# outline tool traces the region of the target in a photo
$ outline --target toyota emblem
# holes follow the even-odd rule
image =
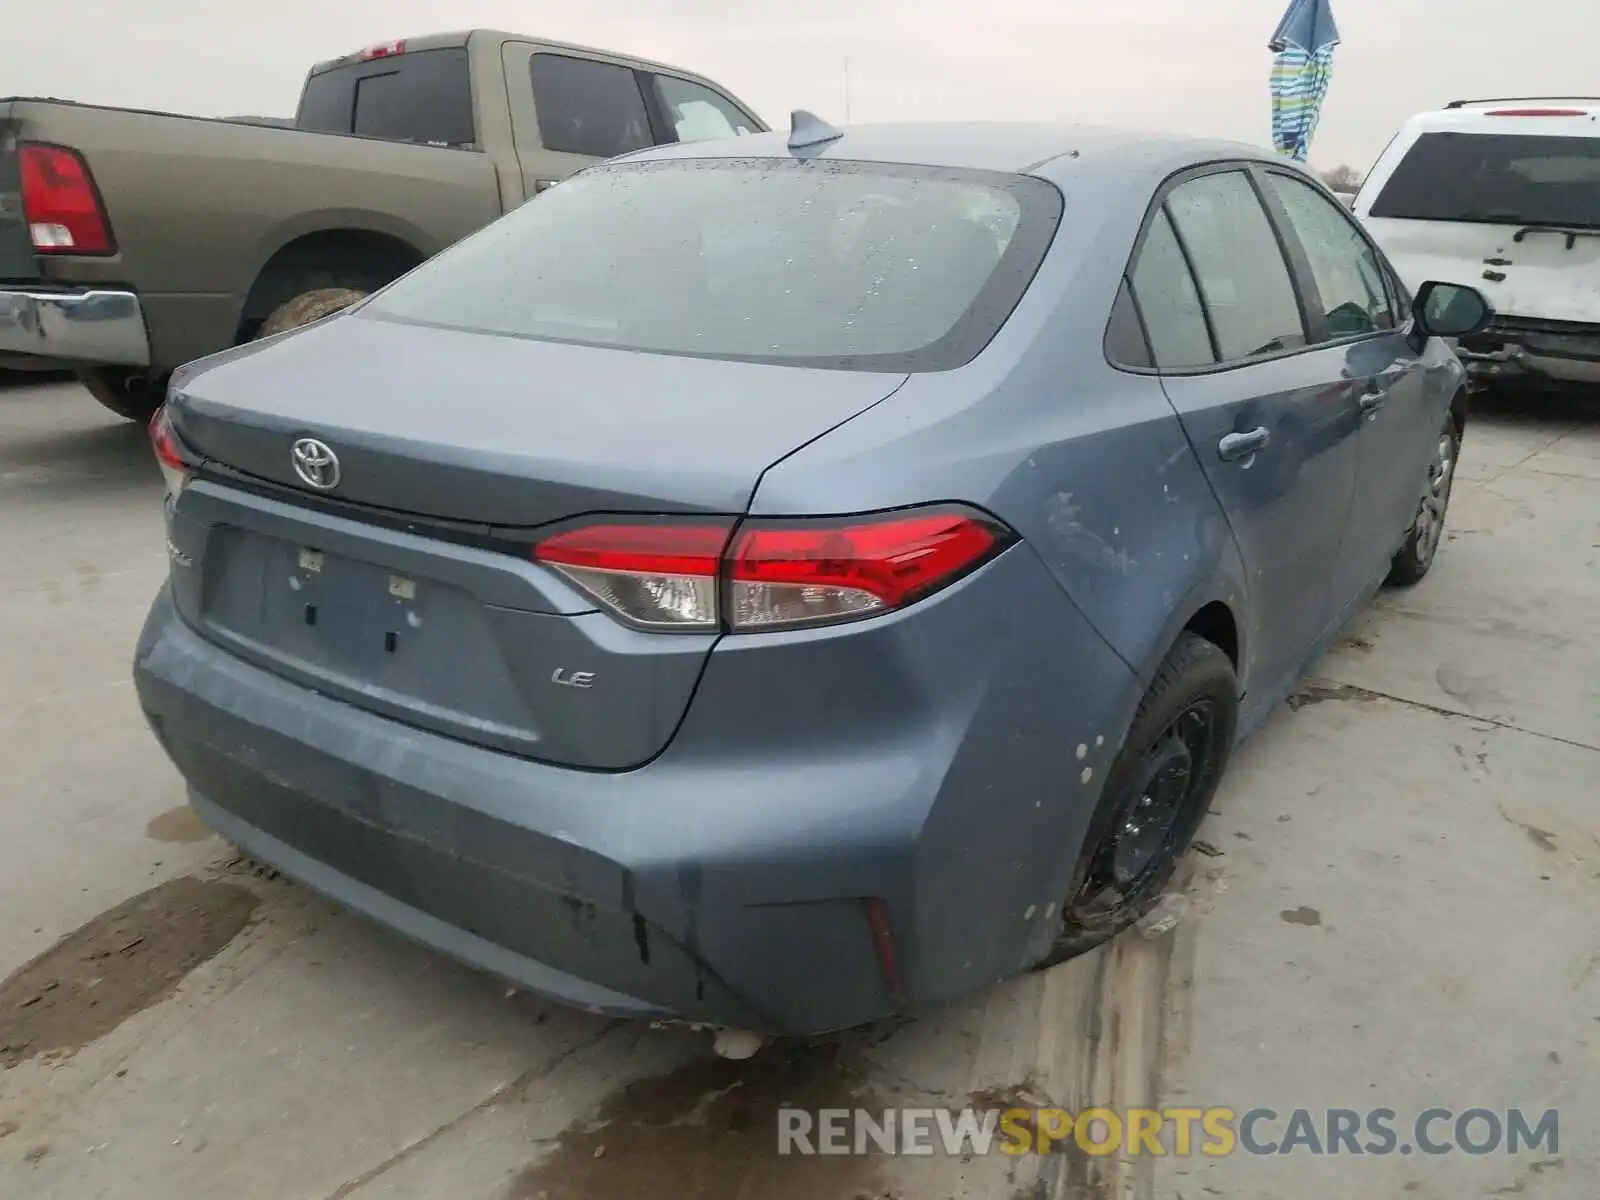
[[[297,476],[310,487],[320,490],[330,490],[337,486],[341,477],[341,469],[338,457],[326,443],[314,438],[302,438],[295,441],[291,449],[292,466]]]

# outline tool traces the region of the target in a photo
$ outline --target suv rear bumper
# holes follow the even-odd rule
[[[150,351],[144,315],[138,295],[125,290],[57,290],[0,286],[0,355],[19,355],[48,361],[143,368],[150,364]]]
[[[1583,386],[1600,384],[1600,326],[1502,316],[1482,333],[1464,341],[1458,351],[1471,377],[1481,382],[1526,382]]]

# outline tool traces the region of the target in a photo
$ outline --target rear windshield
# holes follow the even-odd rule
[[[1060,220],[1061,195],[1043,180],[1012,175],[826,161],[707,159],[621,164],[592,168],[549,190],[403,278],[362,310],[367,314],[504,335],[673,354],[843,369],[913,371],[950,369],[972,359],[995,334],[1027,288]]]
[[[1407,153],[1370,208],[1371,217],[1420,220],[1600,228],[1600,137],[1574,137],[1495,135],[1442,132],[1422,135]]]
[[[298,128],[320,132],[352,134],[386,140],[461,147],[476,142],[468,54],[464,47],[418,51],[339,66],[308,77],[296,122]]]

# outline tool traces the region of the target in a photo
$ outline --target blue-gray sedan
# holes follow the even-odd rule
[[[137,646],[135,674],[143,709],[207,823],[254,856],[417,940],[551,997],[613,1014],[671,1016],[783,1035],[846,1027],[966,993],[1102,941],[1154,903],[1199,824],[1233,749],[1377,587],[1420,580],[1438,548],[1465,419],[1463,372],[1446,338],[1473,332],[1489,315],[1472,289],[1430,284],[1414,298],[1338,200],[1298,167],[1249,147],[1051,126],[826,128],[801,119],[799,133],[657,148],[582,172],[339,315],[184,367],[151,431],[167,480],[169,575]]]

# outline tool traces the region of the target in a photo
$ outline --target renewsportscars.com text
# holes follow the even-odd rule
[[[1391,1109],[1297,1109],[1283,1113],[1267,1108],[1188,1107],[1068,1110],[1018,1107],[1007,1109],[779,1110],[777,1134],[779,1154],[824,1155],[878,1154],[925,1155],[1044,1154],[1072,1145],[1089,1155],[1164,1156],[1292,1155],[1333,1156],[1559,1154],[1559,1114],[1557,1110],[1431,1108],[1408,1118]]]

